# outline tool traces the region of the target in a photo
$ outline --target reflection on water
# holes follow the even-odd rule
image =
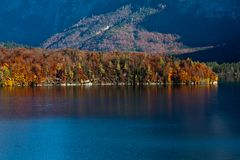
[[[91,88],[79,87],[71,87],[67,88],[63,87],[55,88],[33,88],[35,89],[27,88],[4,88],[0,89],[0,118],[22,118],[48,116],[56,116],[99,117],[159,117],[162,115],[171,117],[176,112],[181,111],[181,114],[186,114],[193,110],[195,112],[200,114],[204,112],[208,106],[218,103],[217,98],[217,87],[212,86],[184,87],[153,87],[137,88],[133,89],[132,87],[127,88],[125,87],[95,87]]]
[[[239,121],[240,109],[240,85],[236,84],[231,85],[209,86],[175,87],[145,87],[141,88],[123,87],[71,87],[67,88],[61,87],[47,88],[0,88],[0,159],[10,159],[30,160],[34,159],[69,160],[86,159],[97,160],[157,160],[161,159],[174,160],[178,159],[181,160],[224,160],[229,159],[236,160],[240,160],[240,125]]]

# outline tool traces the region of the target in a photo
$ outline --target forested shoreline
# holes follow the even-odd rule
[[[219,81],[224,82],[240,82],[240,62],[234,63],[225,63],[219,64],[216,62],[210,62],[212,63],[207,63],[208,66],[218,75],[219,79]]]
[[[48,50],[36,48],[29,49],[23,48],[0,48],[0,86],[38,86],[71,85],[149,85],[178,84],[210,84],[217,83],[218,77],[206,64],[198,62],[193,62],[191,59],[181,60],[168,56],[164,56],[160,54],[128,53],[110,52],[112,53],[102,53],[83,51],[70,49],[58,50]]]

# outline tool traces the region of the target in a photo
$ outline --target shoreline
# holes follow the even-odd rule
[[[45,84],[27,85],[29,86],[24,85],[6,86],[1,86],[0,88],[15,87],[27,87],[31,88],[38,87],[84,87],[101,86],[134,86],[132,87],[139,86],[205,86],[209,85],[214,86],[216,86],[220,83],[217,81],[213,81],[215,82],[207,83],[203,83],[205,82],[199,83],[193,83],[195,82],[189,83],[139,83],[132,85],[134,84],[128,83],[91,83],[93,82],[85,83],[71,83],[53,84]]]

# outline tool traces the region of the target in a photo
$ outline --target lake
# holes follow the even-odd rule
[[[44,159],[54,160],[161,160],[239,160],[240,157],[240,84],[219,84],[219,86],[165,87],[155,87],[157,86],[139,88],[127,87],[66,87],[14,88],[0,88],[0,160],[46,160]]]

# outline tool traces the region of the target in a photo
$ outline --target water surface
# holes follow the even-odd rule
[[[62,87],[48,88],[0,88],[0,159],[39,160],[47,159],[56,160],[130,160],[158,160],[162,159],[171,160],[190,160],[194,159],[205,160],[240,160],[240,85],[238,84],[224,84],[217,87],[204,86],[192,87],[146,87],[142,88],[122,87],[92,87],[88,88],[74,87],[66,88]]]

